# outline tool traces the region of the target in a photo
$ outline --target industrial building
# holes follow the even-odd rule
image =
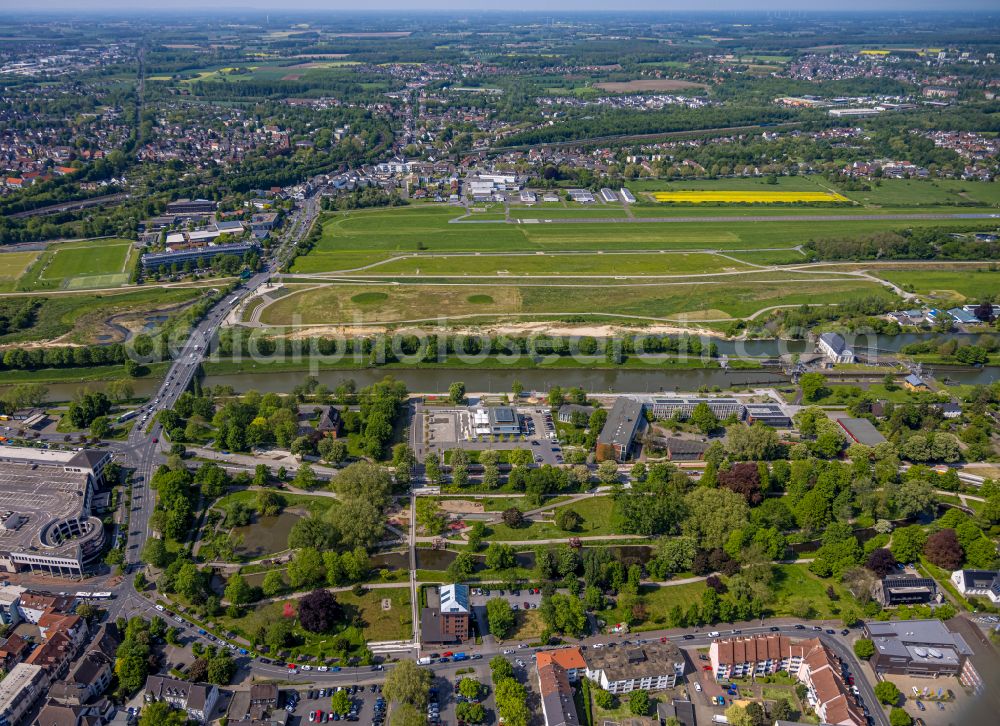
[[[477,436],[517,435],[521,433],[521,426],[519,416],[514,408],[507,406],[499,406],[495,407],[480,407],[472,409],[471,414],[473,433]]]
[[[760,422],[759,423],[776,428],[790,428],[792,424],[791,418],[781,405],[774,403],[747,403],[745,407],[746,420],[749,425]]]
[[[696,407],[702,403],[706,404],[715,416],[720,419],[725,419],[731,416],[742,418],[745,410],[744,404],[735,398],[723,397],[638,397],[650,411],[655,419],[670,419],[676,415],[685,418],[690,417]]]
[[[875,585],[874,592],[875,597],[883,607],[892,607],[900,605],[927,604],[937,599],[938,595],[936,582],[931,578],[904,575],[902,576],[890,576],[883,578]]]
[[[844,338],[839,333],[822,333],[819,338],[817,344],[818,351],[828,358],[833,363],[855,363],[856,357],[853,351],[847,344]]]

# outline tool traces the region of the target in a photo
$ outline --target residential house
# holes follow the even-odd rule
[[[49,682],[48,674],[41,666],[21,663],[14,667],[0,683],[0,726],[17,726],[23,718],[34,706],[44,693]]]
[[[537,670],[542,710],[545,726],[579,726],[579,720],[574,701],[573,694],[566,670],[552,659],[547,659],[543,662],[539,659]]]
[[[1000,573],[994,570],[956,570],[950,577],[951,581],[959,592],[966,596],[987,597],[993,605],[1000,603]]]
[[[27,590],[23,587],[11,585],[0,587],[0,624],[7,625],[16,625],[21,621],[20,604],[20,599],[22,594]]]
[[[67,675],[63,680],[54,683],[50,686],[49,695],[51,700],[66,705],[79,705],[87,703],[104,693],[113,678],[114,659],[97,650],[90,650],[74,662]]]
[[[102,726],[110,721],[115,710],[114,705],[105,698],[99,702],[87,705],[81,704],[62,704],[51,701],[42,708],[32,726]]]
[[[918,376],[914,374],[910,374],[905,377],[903,384],[904,388],[911,391],[925,391],[929,390],[927,384]]]
[[[586,677],[611,693],[622,694],[637,690],[661,690],[674,687],[685,670],[685,660],[678,647],[671,640],[664,643],[649,643],[638,646],[625,646],[613,648],[589,649],[582,653],[587,666]]]
[[[579,420],[581,416],[587,421],[595,409],[591,406],[576,404],[564,404],[559,407],[557,414],[558,421],[562,423],[573,423],[574,418]]]
[[[170,705],[187,713],[189,719],[203,723],[209,721],[219,697],[219,692],[216,686],[212,685],[186,682],[167,677],[152,675],[147,678],[143,694],[145,702],[150,703],[160,701],[165,701]]]

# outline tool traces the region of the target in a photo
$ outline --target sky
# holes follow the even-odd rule
[[[700,12],[723,11],[792,11],[796,12],[893,11],[996,11],[1000,6],[996,0],[952,0],[945,5],[938,0],[705,0],[693,3],[689,0],[609,0],[506,0],[498,4],[495,0],[400,0],[369,0],[360,4],[354,0],[285,0],[277,4],[271,0],[160,0],[149,4],[132,0],[35,0],[29,4],[21,0],[0,0],[0,10],[29,12],[36,11],[112,11],[142,12],[170,10],[211,12],[227,10],[258,10],[276,12],[306,10],[343,11],[347,12],[404,10],[409,13],[420,10],[465,13],[480,11],[578,12],[583,11],[693,11]]]

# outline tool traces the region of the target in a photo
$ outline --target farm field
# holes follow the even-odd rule
[[[668,92],[708,88],[705,84],[682,80],[670,79],[640,79],[629,81],[596,83],[595,87],[608,92],[617,93],[658,92]]]
[[[746,204],[796,203],[840,203],[850,201],[839,193],[816,191],[787,191],[727,190],[679,190],[677,191],[659,191],[651,193],[654,200],[663,203],[688,204],[708,204],[723,203]]]
[[[53,244],[39,254],[37,260],[17,281],[16,290],[28,291],[64,289],[89,289],[121,286],[128,281],[130,268],[137,260],[130,240],[113,238]]]
[[[345,284],[330,285],[303,290],[283,297],[263,309],[259,321],[269,325],[349,323],[382,323],[437,320],[443,317],[486,320],[508,317],[547,318],[571,315],[593,315],[607,318],[624,317],[676,320],[720,320],[750,316],[767,307],[781,305],[840,303],[849,295],[891,295],[882,287],[867,280],[805,275],[797,277],[776,280],[741,278],[693,283],[618,285],[623,294],[596,298],[590,285],[467,285],[403,284],[387,286],[375,292],[370,286]]]
[[[748,270],[749,266],[720,255],[705,253],[617,253],[599,254],[577,253],[536,253],[514,255],[480,254],[467,253],[450,255],[419,254],[372,264],[364,270],[350,270],[365,275],[440,275],[453,276],[500,275],[523,276],[552,275],[666,275]]]

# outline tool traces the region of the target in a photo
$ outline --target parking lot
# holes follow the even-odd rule
[[[482,618],[485,622],[485,609],[487,601],[498,597],[507,600],[515,610],[526,609],[537,609],[541,602],[542,596],[540,592],[534,592],[528,588],[517,590],[488,589],[473,587],[470,592],[470,599],[473,609],[482,609]]]
[[[345,720],[368,724],[375,722],[376,701],[381,696],[380,689],[374,692],[371,685],[355,685],[340,688],[347,688],[352,703],[357,705],[357,716],[353,718],[334,718],[331,709],[331,699],[336,687],[322,688],[318,687],[312,688],[284,689],[282,693],[283,700],[279,705],[283,707],[294,699],[293,693],[299,695],[289,719],[291,725],[315,723],[315,717],[311,720],[309,715],[321,711],[326,721]]]
[[[562,450],[557,438],[554,422],[548,410],[541,408],[518,408],[521,425],[521,435],[475,436],[468,409],[419,407],[411,431],[413,451],[443,455],[446,451],[458,448],[470,451],[530,449],[536,464],[564,464]]]

